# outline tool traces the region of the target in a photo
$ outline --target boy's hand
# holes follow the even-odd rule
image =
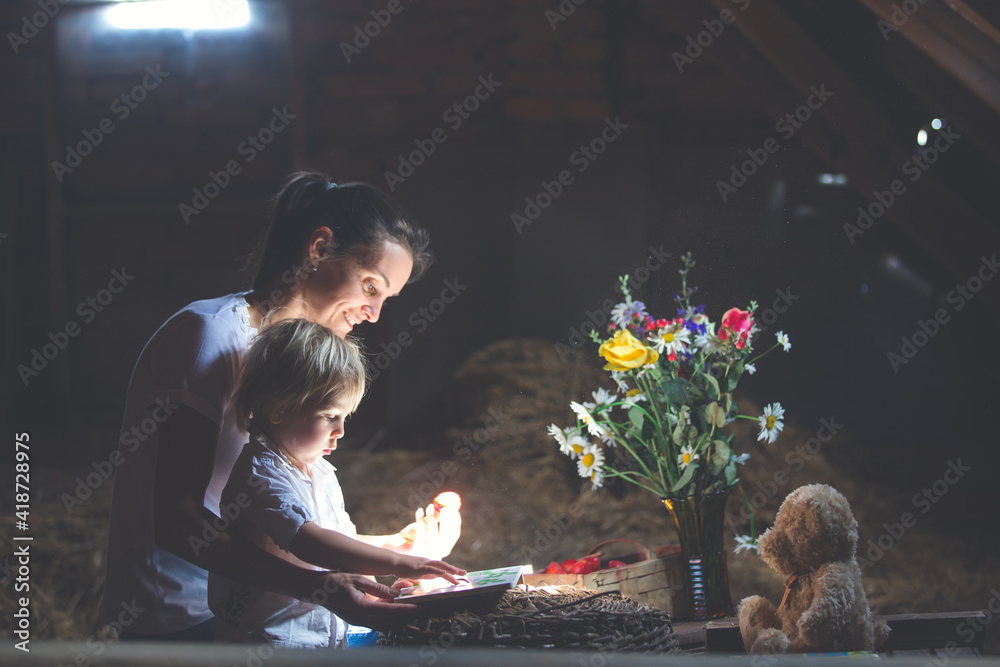
[[[405,578],[427,579],[441,577],[453,584],[460,584],[460,581],[455,577],[465,575],[466,571],[441,561],[418,557],[401,555],[397,566],[392,574]]]
[[[415,521],[399,532],[405,543],[399,550],[404,553],[439,559],[443,558],[450,554],[461,534],[461,516],[459,510],[445,506],[438,512],[431,503],[425,510],[417,509],[415,513]]]

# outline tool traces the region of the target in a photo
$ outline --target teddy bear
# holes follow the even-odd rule
[[[739,625],[747,653],[758,653],[872,651],[883,644],[890,630],[884,621],[873,619],[862,583],[861,571],[855,557],[858,525],[844,496],[829,485],[815,484],[798,488],[787,496],[776,515],[774,525],[760,537],[759,546],[760,558],[785,579],[785,594],[777,610],[769,600],[759,596],[748,597],[739,604]]]

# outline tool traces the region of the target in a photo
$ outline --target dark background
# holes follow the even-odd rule
[[[833,416],[855,443],[838,456],[862,464],[863,474],[908,490],[932,483],[955,457],[975,468],[956,508],[993,506],[989,481],[996,462],[996,331],[1000,281],[990,282],[959,312],[944,297],[998,250],[997,138],[996,78],[974,81],[943,65],[941,52],[902,31],[882,35],[872,1],[659,1],[409,0],[349,63],[342,50],[385,1],[252,1],[252,25],[233,31],[122,31],[106,27],[103,3],[70,3],[16,51],[7,43],[0,61],[5,92],[0,123],[0,266],[3,272],[3,433],[31,432],[36,465],[88,466],[114,449],[131,368],[145,342],[166,318],[189,302],[245,288],[240,268],[266,222],[268,201],[294,169],[319,169],[338,181],[364,180],[388,189],[385,174],[439,127],[448,137],[392,194],[431,232],[438,262],[425,277],[391,301],[378,325],[361,328],[366,347],[375,353],[406,330],[414,339],[380,376],[348,432],[357,446],[419,446],[457,418],[448,397],[454,371],[476,350],[504,338],[529,337],[570,344],[571,333],[615,294],[616,277],[644,264],[653,246],[674,255],[636,294],[657,314],[672,315],[679,254],[694,252],[697,297],[717,322],[724,310],[757,299],[763,313],[784,290],[798,297],[761,339],[781,328],[792,337],[792,353],[770,357],[740,386],[758,404],[781,400],[789,421],[810,432]],[[902,173],[902,164],[917,151],[916,132],[934,117],[942,117],[961,137],[870,229],[850,243],[842,227]],[[896,373],[886,358],[942,306],[952,319]],[[780,149],[724,203],[716,183],[773,136]],[[16,370],[72,320],[82,331],[26,386]],[[575,181],[520,234],[510,219],[566,168]],[[60,182],[51,166],[108,116],[116,128]],[[242,171],[187,225],[179,211],[231,159]],[[835,93],[789,140],[776,131],[775,122],[807,101],[812,84]],[[296,117],[250,164],[238,150],[241,143],[267,125],[276,107]],[[122,120],[110,105],[158,64],[169,76]],[[114,269],[136,276],[90,323],[83,323],[76,306],[106,287]],[[608,118],[628,126],[582,174],[569,155],[599,135]],[[502,83],[457,129],[442,114],[475,92],[481,75]],[[738,16],[680,73],[675,60],[725,9]],[[447,279],[468,286],[421,334],[410,318],[440,295]],[[4,2],[0,14],[5,34],[39,11],[38,2]],[[996,68],[998,50],[949,32],[982,68]],[[938,25],[944,2],[928,0],[911,22]],[[984,1],[966,3],[998,26],[996,9]],[[844,186],[821,185],[822,173],[844,174]],[[549,17],[561,7],[574,9],[552,28]]]

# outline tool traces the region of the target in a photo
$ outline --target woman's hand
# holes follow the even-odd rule
[[[431,503],[426,509],[417,509],[415,513],[415,521],[400,531],[398,543],[402,543],[395,549],[399,552],[427,558],[440,559],[450,554],[461,534],[461,516],[459,510],[445,506],[438,511]]]
[[[391,588],[360,575],[341,573],[327,572],[322,575],[323,581],[311,597],[307,595],[304,599],[324,606],[337,615],[355,625],[382,630],[390,629],[413,617],[419,608],[415,604],[392,602],[399,593],[395,586]]]

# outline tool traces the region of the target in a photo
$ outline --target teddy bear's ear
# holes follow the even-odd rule
[[[783,502],[767,540],[761,538],[761,558],[776,571],[784,576],[797,572],[810,572],[826,562],[847,561],[854,557],[857,541],[857,523],[844,496],[828,485],[808,485],[795,490]]]

